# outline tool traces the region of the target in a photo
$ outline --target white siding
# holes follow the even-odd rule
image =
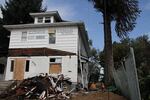
[[[49,62],[48,64],[49,60],[48,57],[32,57],[28,59],[30,59],[30,61],[29,72],[25,72],[25,74],[24,78],[26,78],[34,76],[39,75],[39,73],[48,73],[49,71],[48,67],[49,69]]]
[[[77,56],[73,56],[69,57],[70,56],[65,56],[64,58],[63,56],[62,63],[62,70],[63,68],[62,73],[65,73],[63,74],[71,78],[72,82],[77,82],[77,73],[78,59],[77,61],[78,57]]]
[[[83,39],[81,38],[81,34],[83,34],[79,32],[79,35],[77,36],[79,36],[78,40],[78,44],[79,48],[78,46],[80,53],[81,56],[88,57],[86,50],[87,51],[85,48],[85,44],[84,46]],[[83,82],[84,86],[88,86],[88,62],[85,61],[82,68],[84,69],[82,69],[83,77]],[[78,76],[80,81],[81,79],[82,81],[81,75]],[[82,66],[82,65],[81,64],[81,66]]]
[[[56,31],[56,44],[49,44],[49,46],[48,47],[56,49],[58,49],[71,52],[77,53],[77,46],[78,32],[78,28],[76,27],[59,27],[61,28],[57,28]]]
[[[78,28],[76,27],[58,27],[56,28],[46,28],[42,29],[44,28],[39,29],[41,28],[27,29],[20,29],[12,30],[11,32],[9,48],[34,48],[47,47],[49,48],[62,50],[72,52],[77,53],[77,42],[78,32]],[[52,29],[56,30],[56,43],[54,44],[49,44],[49,40],[48,29]],[[27,41],[21,41],[21,36],[23,31],[27,31],[28,32],[27,37],[28,37]],[[36,36],[42,36],[46,38],[40,39],[36,39]]]
[[[46,29],[25,29],[27,30],[23,29],[19,29],[17,30],[12,30],[11,32],[10,41],[9,48],[31,48],[38,47],[36,48],[41,47],[46,47],[48,42],[48,34],[46,33]],[[27,41],[22,41],[21,38],[22,32],[23,32],[26,31],[28,32],[27,36],[27,38],[28,36]],[[45,36],[45,39],[35,39],[37,38],[35,37],[40,35]],[[33,37],[32,38],[32,39],[29,38]]]
[[[48,57],[8,57],[7,64],[6,73],[5,80],[12,80],[13,78],[13,72],[10,71],[11,64],[11,60],[14,60],[16,58],[27,58],[25,59],[30,60],[30,63],[29,72],[25,72],[24,77],[25,78],[35,76],[40,74],[38,73],[47,73],[47,70],[49,65],[48,60],[49,62]]]
[[[82,33],[79,33],[79,46],[81,47],[79,47],[81,55],[84,56],[88,57],[87,56],[87,51],[86,53],[87,49],[86,51],[85,46],[82,39],[80,34]]]
[[[30,60],[30,63],[29,72],[25,72],[24,78],[26,78],[38,75],[41,73],[49,73],[49,58],[53,57],[57,57],[56,56],[52,56],[48,57],[40,56],[42,57],[8,57],[7,64],[6,73],[5,80],[12,80],[13,78],[13,72],[10,72],[10,68],[11,64],[10,66],[11,62],[10,61],[16,58],[27,58],[25,59]],[[58,56],[62,58],[62,73],[66,76],[70,77],[72,81],[73,82],[77,82],[77,56],[70,56],[72,57],[66,56]]]

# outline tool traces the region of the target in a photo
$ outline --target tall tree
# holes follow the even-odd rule
[[[33,22],[33,20],[29,14],[31,12],[42,12],[46,10],[47,9],[42,7],[42,1],[44,0],[9,0],[5,2],[4,6],[1,6],[1,8],[3,16],[3,20],[5,24],[16,24],[29,23]]]
[[[8,33],[10,32],[6,31],[7,30],[2,27],[3,23],[2,19],[0,17],[0,57],[3,56],[7,55],[7,50],[9,42],[8,44],[9,40],[8,36],[10,34]]]
[[[105,82],[108,84],[112,82],[112,69],[114,65],[113,58],[112,40],[111,27],[111,22],[114,21],[116,22],[115,29],[117,33],[117,35],[121,38],[127,36],[128,32],[133,30],[133,29],[135,26],[135,21],[136,21],[138,14],[139,16],[140,11],[138,7],[138,1],[136,0],[87,0],[90,1],[93,3],[95,9],[97,9],[97,11],[102,13],[103,14],[104,26],[104,41],[105,47],[104,45],[105,59]]]
[[[1,6],[1,8],[3,16],[3,22],[6,24],[16,24],[29,23],[33,22],[33,20],[31,16],[30,17],[29,13],[34,12],[42,12],[46,10],[47,9],[42,7],[42,1],[44,0],[9,0],[5,2],[4,6]]]
[[[6,0],[4,5],[0,5],[0,8],[2,12],[3,18],[0,19],[0,42],[1,40],[0,45],[0,51],[4,51],[6,53],[8,48],[9,42],[9,38],[8,38],[10,33],[8,32],[10,31],[8,31],[1,26],[5,25],[16,24],[21,24],[32,23],[33,21],[32,17],[29,14],[29,13],[34,12],[42,12],[47,11],[45,10],[47,9],[42,7],[42,1],[44,0]],[[0,52],[0,54],[1,56],[3,52]]]

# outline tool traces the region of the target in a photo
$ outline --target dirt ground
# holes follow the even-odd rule
[[[92,93],[86,93],[88,94],[79,93],[77,94],[72,96],[71,100],[128,100],[126,99],[122,96],[120,96],[111,92],[94,92]]]

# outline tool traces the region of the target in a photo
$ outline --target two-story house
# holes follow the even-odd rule
[[[84,86],[86,86],[88,82],[88,61],[89,49],[88,40],[88,36],[83,22],[77,22],[63,21],[57,11],[48,11],[50,12],[34,13],[30,13],[34,20],[34,23],[30,24],[9,25],[5,25],[3,26],[11,32],[10,38],[9,49],[9,53],[8,57],[6,70],[5,75],[5,80],[22,80],[22,79],[38,75],[39,73],[58,74],[62,73],[66,76],[70,77],[73,83],[77,83],[78,81],[82,82]]]

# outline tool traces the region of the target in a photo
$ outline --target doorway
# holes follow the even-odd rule
[[[16,80],[23,80],[24,79],[24,75],[25,71],[24,73],[25,65],[25,60],[27,59],[23,58],[17,58],[13,61],[15,61],[14,66],[13,79]]]

